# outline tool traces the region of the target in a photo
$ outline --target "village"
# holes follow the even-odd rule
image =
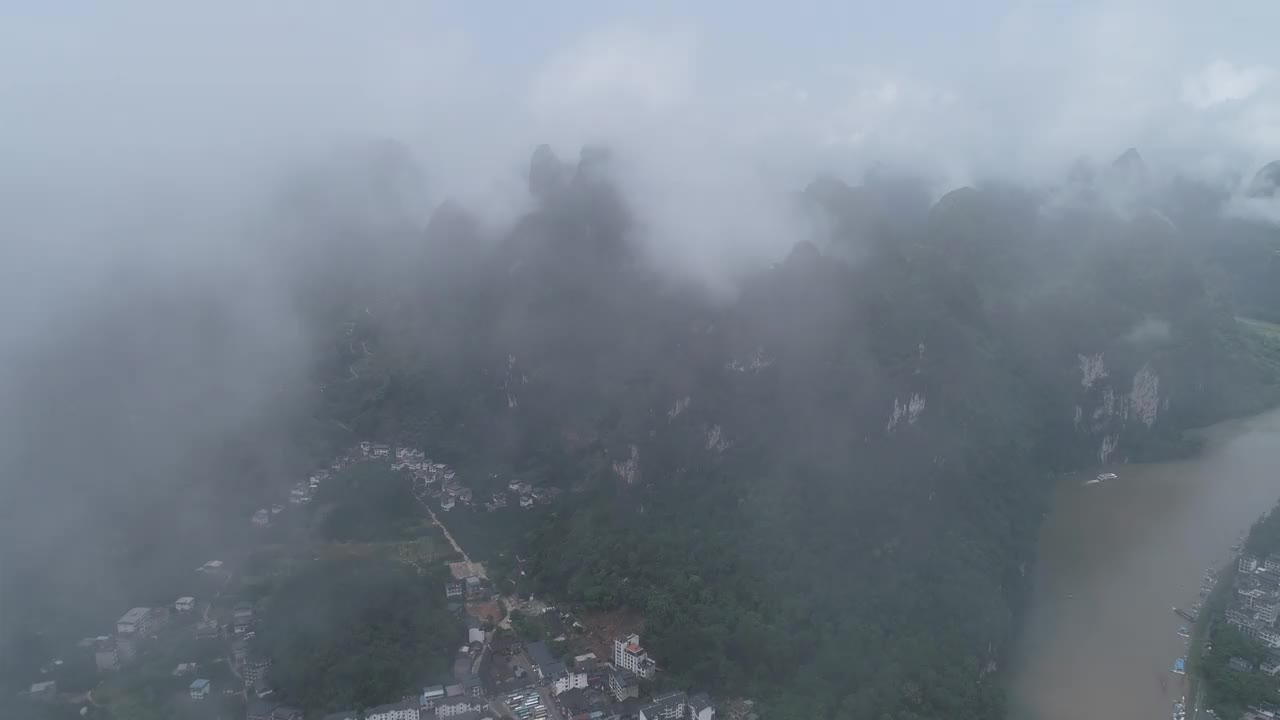
[[[1187,623],[1177,630],[1187,647],[1187,655],[1173,660],[1172,673],[1189,680],[1190,698],[1184,696],[1174,703],[1171,717],[1175,720],[1195,720],[1202,713],[1211,717],[1218,716],[1206,701],[1209,663],[1219,666],[1214,679],[1221,683],[1223,672],[1235,680],[1262,681],[1262,685],[1274,687],[1274,678],[1280,675],[1280,630],[1276,626],[1280,613],[1280,552],[1262,556],[1244,551],[1244,535],[1230,549],[1235,559],[1224,571],[1209,567],[1201,582],[1200,599],[1185,608],[1173,607],[1174,613]],[[1273,719],[1280,707],[1268,698],[1265,702],[1246,705],[1245,720]],[[1235,632],[1215,637],[1215,627],[1220,622]]]
[[[325,714],[311,720],[424,720],[428,718],[550,720],[752,720],[758,716],[750,699],[727,700],[718,706],[705,693],[675,689],[661,681],[659,663],[642,647],[639,618],[628,618],[621,626],[581,621],[572,611],[554,608],[534,598],[500,594],[481,563],[472,562],[434,511],[448,512],[459,505],[490,512],[513,504],[525,509],[554,502],[560,491],[513,480],[503,492],[493,492],[480,503],[451,466],[430,460],[422,450],[363,441],[292,486],[285,501],[253,512],[248,525],[262,531],[287,518],[289,506],[308,506],[325,483],[357,463],[385,464],[389,470],[404,475],[421,507],[461,560],[449,563],[449,578],[440,589],[451,610],[465,621],[467,636],[459,638],[450,678],[425,678],[420,693],[387,699],[383,704]],[[169,690],[181,687],[181,702],[191,717],[232,718],[225,709],[242,706],[244,720],[305,720],[302,708],[278,700],[271,673],[274,659],[258,651],[254,641],[261,629],[260,598],[240,597],[232,580],[245,572],[231,561],[212,558],[196,569],[188,591],[165,606],[128,608],[110,632],[81,640],[73,652],[92,660],[92,667],[105,678],[143,662],[171,664]],[[82,702],[81,717],[102,706],[93,691],[70,697],[52,679],[31,684],[26,699],[38,702]]]
[[[444,463],[434,462],[420,449],[401,447],[393,449],[390,445],[363,441],[349,451],[334,459],[328,468],[317,470],[306,479],[298,481],[289,492],[288,503],[296,505],[309,503],[326,479],[358,462],[385,462],[390,470],[405,472],[411,477],[415,494],[432,501],[443,511],[447,512],[460,505],[474,507],[482,506],[490,512],[507,507],[512,500],[520,507],[526,509],[551,503],[560,493],[558,488],[535,487],[526,481],[512,480],[505,491],[494,492],[488,497],[478,502],[472,489],[459,480],[455,469]],[[257,510],[250,519],[253,524],[260,527],[270,526],[273,517],[283,511],[283,505],[278,505]]]

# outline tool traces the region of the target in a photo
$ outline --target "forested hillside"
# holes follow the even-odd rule
[[[328,708],[368,708],[404,693],[426,679],[447,673],[458,637],[464,633],[463,623],[448,610],[440,589],[447,575],[442,570],[423,576],[399,564],[375,558],[324,561],[288,579],[271,597],[257,648],[273,659],[273,678],[281,693],[319,716]]]
[[[168,314],[105,311],[104,334],[47,366],[56,378],[124,343],[137,355],[190,336],[190,356],[223,350],[234,363],[191,391],[195,409],[232,390],[255,393],[271,411],[226,433],[200,433],[202,463],[165,465],[166,493],[112,497],[131,539],[106,560],[86,552],[82,564],[112,572],[119,594],[99,616],[149,592],[128,579],[128,567],[189,572],[204,535],[216,535],[355,438],[404,443],[452,465],[479,495],[517,478],[566,490],[548,520],[517,540],[528,572],[526,591],[601,608],[634,607],[645,615],[645,642],[672,683],[764,700],[769,717],[991,718],[1003,712],[1004,654],[1014,631],[1050,482],[1058,472],[1188,452],[1181,430],[1272,405],[1280,396],[1280,342],[1236,318],[1280,316],[1275,229],[1239,207],[1276,201],[1264,172],[1241,199],[1184,181],[1153,181],[1135,152],[1097,172],[1076,171],[1055,186],[1031,190],[992,183],[955,190],[932,202],[924,184],[880,170],[856,184],[821,178],[792,198],[796,229],[787,252],[718,293],[659,269],[645,236],[649,226],[613,180],[617,159],[596,148],[565,164],[546,147],[535,151],[529,173],[529,210],[504,230],[447,202],[421,227],[407,208],[421,188],[414,166],[392,145],[363,158],[293,185],[264,225],[275,298],[285,298],[300,320],[308,367],[280,362],[279,378],[259,388],[237,388],[245,367],[264,359],[236,333],[239,320],[201,311],[177,293]],[[146,417],[146,396],[62,393],[26,428],[33,438],[73,416],[109,429],[118,417]],[[362,511],[327,517],[326,533],[364,539],[383,525]],[[170,426],[210,422],[206,412],[154,420],[156,439]],[[148,447],[154,458],[190,457],[193,449],[158,441]],[[181,513],[148,512],[174,496],[188,498]],[[32,459],[56,456],[53,441],[30,443]],[[8,617],[33,628],[42,606]],[[100,545],[66,533],[57,546]],[[67,472],[67,493],[92,478]],[[134,456],[104,470],[129,475]],[[172,532],[181,542],[149,542]],[[365,687],[349,700],[373,699]]]
[[[1226,198],[1186,183],[1156,184],[1133,151],[1097,174],[1077,173],[1056,188],[1033,192],[997,185],[953,191],[934,204],[912,181],[872,175],[859,187],[823,178],[796,199],[797,211],[827,230],[745,281],[730,301],[670,280],[646,261],[626,199],[611,182],[609,154],[589,149],[575,166],[540,147],[529,172],[534,208],[509,233],[493,239],[464,211],[446,204],[394,263],[376,265],[333,330],[324,394],[326,412],[360,434],[429,448],[476,478],[520,476],[572,490],[568,505],[533,535],[532,569],[539,592],[600,607],[627,605],[645,610],[647,644],[678,681],[772,700],[770,717],[996,717],[1002,709],[1001,664],[1014,624],[1049,480],[1058,471],[1187,452],[1181,430],[1273,404],[1280,380],[1275,340],[1248,330],[1235,315],[1272,309],[1274,231],[1225,214]]]

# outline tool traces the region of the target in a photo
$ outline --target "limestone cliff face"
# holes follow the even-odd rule
[[[1080,387],[1076,393],[1077,404],[1073,408],[1073,427],[1079,435],[1090,440],[1096,449],[1097,462],[1105,463],[1125,458],[1123,453],[1116,455],[1123,447],[1125,439],[1139,433],[1152,431],[1160,419],[1163,410],[1169,410],[1169,399],[1161,396],[1161,377],[1150,361],[1144,362],[1132,373],[1117,374],[1114,378],[1107,365],[1105,354],[1101,352],[1079,356]]]
[[[1076,433],[1096,449],[1097,462],[1126,461],[1125,440],[1157,431],[1157,425],[1170,408],[1170,397],[1161,394],[1161,376],[1153,362],[1140,356],[1128,358],[1129,366],[1137,364],[1137,369],[1114,373],[1108,368],[1105,351],[1079,355],[1079,386],[1076,390],[1072,424]]]
[[[889,416],[886,426],[886,433],[892,433],[901,423],[907,425],[915,425],[926,406],[926,398],[921,393],[914,393],[904,402],[896,396],[893,401],[893,408]]]

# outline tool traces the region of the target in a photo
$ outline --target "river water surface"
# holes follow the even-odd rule
[[[1206,446],[1197,457],[1184,461],[1118,466],[1116,480],[1085,486],[1085,476],[1064,480],[1056,489],[1051,512],[1043,527],[1031,600],[1011,671],[1010,720],[1074,720],[1099,718],[1123,720],[1168,719],[1172,702],[1185,693],[1184,677],[1170,672],[1174,659],[1186,653],[1186,642],[1176,632],[1186,622],[1172,613],[1172,606],[1185,607],[1197,600],[1205,569],[1230,561],[1230,547],[1259,515],[1280,500],[1280,409],[1256,417],[1224,423],[1205,430]]]

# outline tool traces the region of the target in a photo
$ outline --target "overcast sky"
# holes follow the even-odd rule
[[[449,195],[501,219],[519,210],[529,151],[544,140],[570,158],[584,142],[608,142],[631,159],[630,195],[661,232],[667,224],[688,235],[773,234],[780,218],[762,198],[804,185],[819,170],[853,178],[876,160],[924,168],[936,178],[939,192],[991,174],[1046,181],[1082,155],[1106,162],[1129,146],[1139,146],[1149,163],[1216,178],[1250,172],[1280,154],[1280,4],[1271,0],[1214,3],[1176,0],[1153,2],[813,2],[798,7],[735,1],[603,3],[584,1],[536,3],[383,1],[366,3],[320,1],[43,3],[9,1],[0,15],[0,188],[24,208],[66,203],[73,191],[92,207],[76,217],[133,206],[141,195],[176,203],[196,190],[225,204],[256,187],[288,160],[351,139],[388,136],[410,145],[424,162],[433,203]]]
[[[1155,160],[1207,168],[1280,157],[1280,48],[1275,41],[1280,5],[1271,1],[1239,2],[824,2],[784,10],[776,4],[731,2],[551,2],[530,6],[500,3],[310,2],[7,4],[0,32],[0,111],[6,119],[1,148],[49,170],[98,161],[113,165],[120,151],[243,162],[245,155],[294,147],[341,133],[386,133],[458,166],[497,168],[515,151],[542,137],[569,148],[588,140],[729,144],[753,147],[758,159],[784,165],[863,164],[869,158],[931,160],[960,173],[1039,172],[1083,153],[1107,156],[1136,144]]]

